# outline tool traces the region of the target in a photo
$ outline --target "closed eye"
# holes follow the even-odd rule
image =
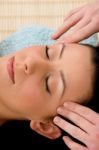
[[[46,46],[45,50],[47,58],[50,59],[49,56],[48,51],[49,49],[47,45]]]
[[[48,83],[49,77],[48,75],[45,79],[45,84],[46,90],[51,96],[51,91],[50,91]]]

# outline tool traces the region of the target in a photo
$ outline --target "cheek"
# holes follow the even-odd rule
[[[49,112],[50,103],[48,103],[48,99],[45,97],[43,93],[44,93],[44,91],[40,91],[39,87],[40,89],[40,87],[35,85],[34,89],[33,87],[29,85],[30,86],[25,86],[22,90],[22,99],[24,103],[22,107],[24,107],[24,112],[26,112],[26,114],[31,121],[31,119],[35,119],[37,120],[45,118],[45,117]]]
[[[38,106],[39,104],[39,102],[40,104],[42,100],[42,96],[40,91],[39,86],[38,87],[35,83],[35,86],[32,85],[28,83],[26,85],[25,83],[25,87],[24,85],[21,92],[22,98],[23,100],[24,98],[24,103],[26,103],[26,104],[31,106],[32,108]]]

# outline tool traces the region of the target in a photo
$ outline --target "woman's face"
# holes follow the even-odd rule
[[[64,101],[72,101],[82,103],[84,99],[88,99],[91,95],[92,89],[92,79],[94,67],[92,63],[91,57],[92,53],[90,48],[88,47],[76,44],[56,44],[51,46],[45,47],[47,46],[34,46],[23,49],[22,50],[7,56],[0,58],[0,70],[2,70],[0,74],[0,99],[3,104],[9,109],[16,114],[22,117],[22,118],[40,120],[56,115],[56,108],[60,105],[62,105]]]

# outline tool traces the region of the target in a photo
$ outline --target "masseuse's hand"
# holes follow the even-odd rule
[[[70,43],[73,42],[78,42],[86,38],[87,38],[95,33],[99,32],[99,0],[95,0],[95,1],[85,5],[83,7],[77,8],[71,11],[66,17],[63,23],[59,29],[52,35],[52,38],[55,39],[59,38],[61,36],[63,37],[59,39],[63,41],[64,42]]]
[[[75,103],[69,102],[67,103],[65,103],[62,107],[58,108],[57,112],[62,116],[63,116],[73,122],[75,125],[72,124],[66,121],[60,117],[58,117],[58,116],[54,118],[54,123],[69,134],[73,137],[81,142],[86,145],[86,147],[81,145],[76,142],[74,142],[71,138],[67,136],[63,136],[63,139],[66,145],[72,150],[99,150],[99,114],[88,108]],[[78,126],[75,126],[76,125]]]

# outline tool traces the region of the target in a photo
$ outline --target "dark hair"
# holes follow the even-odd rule
[[[92,48],[92,60],[95,66],[94,80],[93,87],[93,93],[92,97],[87,104],[87,108],[88,107],[97,112],[99,112],[99,47],[95,47],[88,45],[86,46],[90,46],[88,47]]]

